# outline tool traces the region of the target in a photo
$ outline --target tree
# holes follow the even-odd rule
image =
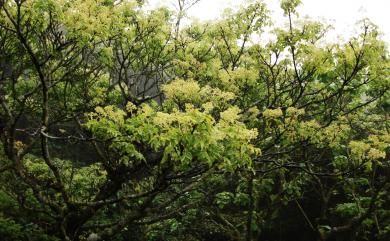
[[[198,1],[179,1],[178,13],[162,8],[146,12],[142,7],[142,1],[70,0],[53,1],[31,0],[7,0],[0,5],[0,125],[1,129],[0,176],[1,185],[0,234],[8,239],[37,240],[274,240],[275,236],[287,241],[298,236],[303,240],[385,240],[389,235],[389,161],[389,59],[387,47],[381,40],[378,28],[366,19],[360,21],[361,33],[344,43],[327,43],[324,39],[331,26],[308,19],[299,19],[297,11],[300,1],[291,0],[281,1],[287,24],[285,28],[273,27],[265,3],[254,1],[236,11],[229,11],[218,21],[181,26],[187,8]],[[256,41],[268,27],[275,38],[264,44]]]

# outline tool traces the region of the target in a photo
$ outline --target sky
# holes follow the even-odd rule
[[[333,34],[338,36],[343,39],[349,38],[354,32],[354,24],[361,19],[367,17],[379,27],[380,31],[384,34],[383,38],[390,46],[390,0],[302,0],[303,4],[297,9],[301,16],[309,16],[315,19],[327,19],[335,28]],[[244,0],[200,0],[200,2],[193,6],[188,13],[189,16],[201,20],[211,20],[220,16],[224,9],[228,7],[236,7],[248,1]],[[282,24],[285,19],[279,6],[279,0],[264,0],[271,12],[272,20],[277,24]],[[173,7],[177,0],[149,0],[150,4],[155,6],[162,5],[167,5]]]

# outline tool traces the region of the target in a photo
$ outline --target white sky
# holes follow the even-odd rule
[[[302,0],[303,4],[298,10],[301,16],[305,16],[307,15],[315,19],[322,18],[329,20],[332,25],[335,26],[335,32],[345,38],[352,34],[354,25],[357,21],[365,17],[367,17],[379,26],[380,30],[384,33],[383,39],[390,45],[390,0]],[[189,16],[197,18],[200,20],[210,20],[219,17],[223,10],[228,7],[234,7],[246,2],[246,0],[199,0],[201,1],[191,8],[189,12]],[[272,13],[272,19],[276,24],[280,24],[285,20],[279,6],[279,0],[264,0],[268,7]],[[163,5],[174,6],[175,0],[149,0],[150,5]]]

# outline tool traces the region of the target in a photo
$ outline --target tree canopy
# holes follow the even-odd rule
[[[178,9],[174,11],[164,7],[146,11],[144,1],[82,0],[0,0],[0,236],[2,240],[64,240],[68,241],[127,240],[234,240],[238,241],[273,240],[338,240],[389,240],[390,236],[390,128],[390,67],[389,52],[377,26],[365,18],[357,23],[358,33],[347,41],[329,42],[326,37],[332,26],[300,15],[297,9],[301,0],[280,0],[285,20],[285,26],[274,26],[264,1],[250,1],[239,9],[225,11],[224,15],[215,21],[183,23],[187,9],[198,1],[178,0]]]

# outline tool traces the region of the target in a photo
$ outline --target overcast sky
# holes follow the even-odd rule
[[[302,0],[303,4],[299,9],[300,16],[303,16],[307,15],[313,18],[323,18],[329,20],[335,27],[335,32],[340,35],[346,38],[353,33],[353,27],[356,22],[362,18],[367,17],[377,24],[384,35],[383,39],[390,45],[390,0]],[[201,20],[210,20],[218,17],[226,7],[234,7],[246,2],[245,0],[200,0],[200,2],[190,9],[189,16],[197,18]],[[273,21],[280,24],[283,20],[283,15],[279,6],[279,0],[264,0],[271,12]],[[172,6],[177,0],[148,0],[154,6],[163,4]]]

